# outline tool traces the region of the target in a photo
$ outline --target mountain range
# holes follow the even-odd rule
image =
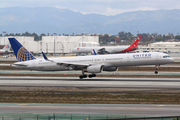
[[[68,34],[72,35],[73,34],[82,34],[80,33],[89,34],[110,34],[117,35],[120,31],[130,32],[134,34],[141,33],[151,33],[166,34],[171,33],[176,34],[180,32],[180,10],[174,9],[176,10],[166,10],[144,11],[128,12],[112,16],[108,16],[97,14],[83,14],[79,12],[75,12],[67,9],[61,9],[53,7],[42,7],[34,8],[12,7],[7,8],[0,8],[0,32],[6,31],[8,33],[24,33],[27,31],[31,33],[34,32],[38,34],[45,33],[45,34],[49,33]]]

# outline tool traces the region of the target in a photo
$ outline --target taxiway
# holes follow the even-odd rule
[[[153,115],[153,116],[157,115],[162,116],[175,116],[179,115],[180,111],[180,105],[156,105],[136,104],[44,104],[24,103],[20,104],[16,103],[0,103],[0,112],[3,113],[50,113],[69,114],[109,114],[128,115]]]
[[[47,86],[68,87],[103,87],[128,88],[128,87],[131,88],[174,88],[179,89],[180,87],[180,78],[115,78],[97,77],[89,79],[80,79],[76,77],[17,77],[13,76],[13,77],[4,76],[0,76],[0,86]]]

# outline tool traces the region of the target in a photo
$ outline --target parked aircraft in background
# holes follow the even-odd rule
[[[0,54],[2,54],[10,52],[10,48],[9,45],[5,45],[3,49],[0,49]]]
[[[37,59],[24,47],[14,38],[9,38],[10,43],[13,49],[14,53],[16,57],[19,62],[15,62],[15,63],[11,65],[14,67],[27,69],[31,70],[46,71],[58,71],[77,70],[81,70],[83,74],[78,77],[81,78],[86,78],[88,74],[85,74],[85,72],[90,73],[92,74],[88,75],[89,78],[97,76],[96,75],[96,73],[100,73],[103,71],[108,71],[112,72],[116,71],[119,67],[124,66],[128,66],[149,65],[155,65],[156,68],[155,73],[156,75],[158,72],[158,66],[163,65],[161,64],[166,64],[174,62],[174,59],[168,56],[167,54],[158,52],[140,53],[119,54],[98,55],[91,56],[87,56],[67,57],[60,57],[48,59],[44,54],[42,51],[42,53],[44,58],[40,59]]]
[[[94,49],[95,50],[97,54],[113,53],[123,53],[133,51],[137,49],[138,47],[139,42],[141,38],[141,36],[139,36],[130,46],[128,45],[114,46],[110,46],[94,47],[79,47],[72,49],[72,52],[75,53],[89,53],[93,54],[95,52],[91,51]]]

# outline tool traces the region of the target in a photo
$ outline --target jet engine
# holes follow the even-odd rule
[[[113,71],[117,71],[118,69],[118,67],[106,67],[108,68],[103,68],[103,71],[111,71],[109,72]]]
[[[101,65],[95,65],[87,67],[87,72],[90,73],[101,73],[103,66]]]

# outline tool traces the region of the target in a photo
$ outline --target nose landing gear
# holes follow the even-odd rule
[[[155,71],[155,72],[153,73],[158,74],[159,66],[161,65],[156,65],[155,68],[156,66]]]
[[[88,77],[86,76],[88,75],[84,74],[84,70],[82,70],[82,75],[78,77],[81,79],[86,78]]]

